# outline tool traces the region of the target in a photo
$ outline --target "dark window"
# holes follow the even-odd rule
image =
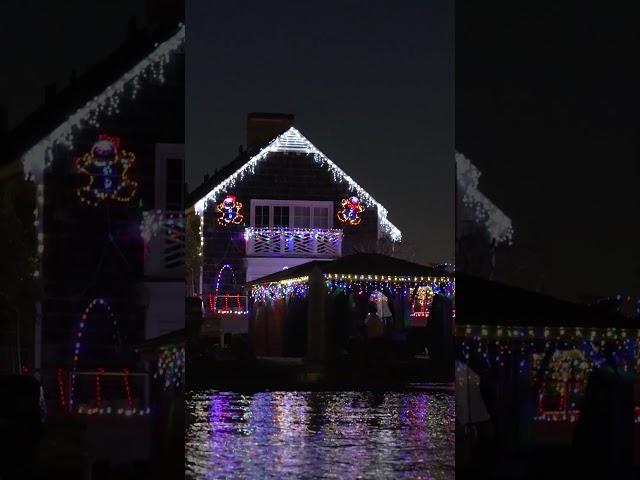
[[[289,206],[274,206],[274,210],[273,227],[289,227]]]
[[[254,227],[269,227],[269,206],[256,206],[255,210]]]
[[[184,186],[184,164],[182,159],[166,159],[166,210],[182,210],[184,206],[183,190]]]
[[[310,207],[294,206],[294,227],[303,228],[310,228]]]

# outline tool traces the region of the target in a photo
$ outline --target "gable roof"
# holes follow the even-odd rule
[[[455,156],[456,164],[457,182],[463,193],[462,201],[464,205],[473,209],[476,221],[484,225],[492,241],[499,243],[506,242],[511,244],[513,235],[513,229],[511,220],[478,189],[479,178],[482,173],[472,164],[470,160],[460,153],[456,152]]]
[[[23,165],[25,177],[33,176],[39,182],[45,169],[52,161],[52,148],[57,145],[72,146],[74,131],[89,125],[94,126],[99,125],[100,116],[117,113],[122,96],[127,92],[134,98],[144,80],[152,79],[162,83],[164,79],[164,69],[173,57],[174,53],[184,44],[185,34],[185,25],[180,23],[177,30],[163,43],[154,43],[152,52],[144,54],[143,58],[137,57],[133,66],[129,58],[131,53],[141,55],[137,49],[133,52],[122,52],[107,61],[105,67],[98,69],[106,78],[111,76],[103,69],[116,69],[121,64],[130,65],[127,70],[110,81],[106,86],[101,85],[98,91],[92,83],[83,90],[83,97],[79,103],[72,90],[80,90],[77,86],[68,89],[69,103],[80,106],[72,113],[68,114],[67,105],[54,112],[44,111],[38,112],[14,133],[15,141],[12,154],[19,156]],[[149,46],[145,45],[139,46],[149,52]],[[37,135],[33,136],[32,130],[37,130]]]
[[[387,210],[356,182],[317,148],[293,126],[286,131],[279,135],[257,153],[248,159],[242,156],[238,158],[223,170],[224,175],[220,174],[215,177],[219,182],[212,187],[208,187],[208,191],[199,192],[198,198],[193,200],[194,211],[200,216],[209,202],[215,202],[220,194],[226,191],[238,181],[242,181],[245,175],[253,174],[258,163],[266,158],[269,153],[278,152],[291,152],[312,155],[316,163],[327,168],[333,175],[336,181],[348,183],[351,190],[355,191],[359,199],[366,205],[370,207],[376,206],[381,228],[390,236],[393,241],[401,241],[401,231],[387,219]]]

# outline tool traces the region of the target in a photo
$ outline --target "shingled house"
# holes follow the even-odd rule
[[[191,253],[198,261],[188,260],[187,287],[193,295],[202,296],[206,314],[245,315],[247,302],[242,293],[242,283],[314,260],[330,261],[342,256],[357,252],[392,253],[401,238],[401,231],[389,221],[387,210],[359,184],[328,158],[294,126],[294,115],[253,113],[247,117],[247,148],[233,161],[218,171],[190,194],[187,204],[187,234],[197,246]]]
[[[73,76],[69,86],[59,91],[49,87],[45,104],[7,135],[4,172],[13,172],[10,180],[32,186],[37,257],[33,274],[39,284],[34,328],[24,329],[22,336],[32,339],[33,350],[21,357],[24,368],[40,374],[51,409],[77,412],[81,402],[94,407],[117,398],[143,396],[143,387],[134,376],[126,389],[121,377],[110,390],[105,375],[101,392],[95,386],[98,382],[90,372],[132,371],[139,362],[133,347],[143,340],[184,326],[184,230],[183,223],[184,181],[184,29],[170,14],[166,20],[145,30],[133,32],[120,48],[79,76]],[[134,406],[136,398],[130,398],[127,403]]]

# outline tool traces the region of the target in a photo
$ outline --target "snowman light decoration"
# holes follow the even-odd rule
[[[344,198],[341,201],[342,210],[337,212],[337,217],[342,223],[349,224],[354,226],[359,224],[362,220],[360,214],[365,211],[365,207],[361,204],[358,198],[353,196],[348,199]]]
[[[135,161],[135,155],[124,150],[119,151],[120,138],[101,134],[88,153],[76,159],[76,169],[87,177],[87,181],[85,185],[79,188],[76,192],[82,203],[94,207],[103,201],[114,200],[123,203],[130,201],[137,192],[138,184],[127,177],[127,173]]]
[[[227,226],[230,224],[235,224],[237,225],[243,222],[243,215],[241,214],[242,204],[243,203],[237,202],[236,197],[232,195],[227,195],[221,203],[217,205],[216,209],[220,214],[218,221],[219,225],[223,226]]]

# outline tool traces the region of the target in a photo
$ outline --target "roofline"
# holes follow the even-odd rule
[[[110,113],[118,107],[120,99],[126,87],[133,85],[134,96],[139,87],[137,82],[139,78],[154,73],[154,67],[158,68],[157,77],[163,82],[163,70],[174,52],[184,43],[185,35],[185,26],[181,21],[177,32],[164,42],[157,44],[154,50],[116,80],[107,86],[102,92],[86,102],[64,121],[20,155],[24,168],[25,177],[34,176],[41,179],[44,169],[51,163],[52,157],[51,150],[54,145],[61,144],[71,148],[74,130],[87,125],[96,125],[98,116],[106,110]]]
[[[258,162],[266,157],[269,153],[281,151],[300,151],[314,155],[314,160],[322,165],[326,165],[331,172],[338,177],[340,181],[345,180],[350,184],[351,189],[356,191],[360,199],[367,205],[376,207],[380,224],[391,237],[392,241],[401,241],[401,231],[387,219],[387,209],[378,202],[363,188],[300,133],[298,129],[292,126],[286,131],[276,137],[265,147],[252,157],[233,173],[220,182],[207,193],[193,204],[196,214],[201,215],[209,201],[216,201],[218,194],[226,191],[227,187],[235,184],[236,180],[242,180],[247,172],[252,173]],[[293,135],[299,137],[297,141],[304,144],[304,147],[286,147],[285,142]]]
[[[457,176],[457,182],[463,185],[464,189],[463,201],[465,204],[474,203],[481,212],[477,214],[477,220],[485,225],[492,240],[498,243],[506,241],[508,244],[512,244],[513,230],[511,219],[503,212],[478,189],[478,180],[481,174],[478,168],[463,154],[456,151],[455,155]],[[484,216],[484,222],[480,219]]]

